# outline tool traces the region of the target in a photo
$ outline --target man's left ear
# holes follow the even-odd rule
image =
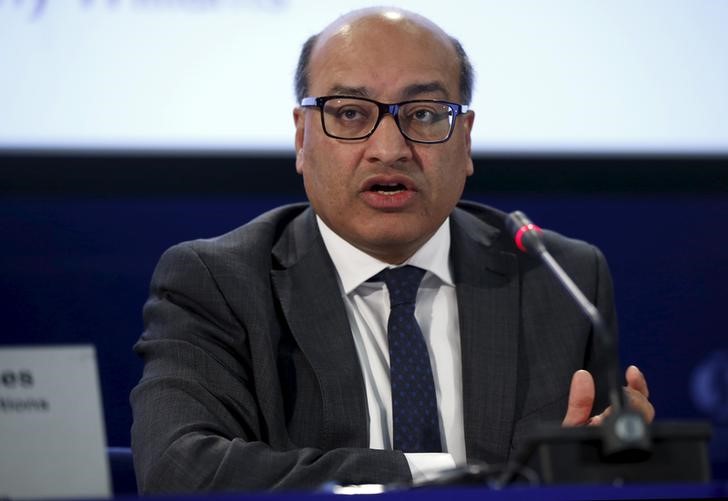
[[[472,129],[473,127],[475,116],[475,112],[471,110],[469,112],[461,116],[464,120],[461,120],[461,126],[464,127],[468,145],[469,148],[470,146]]]
[[[472,158],[472,145],[471,134],[475,116],[475,112],[470,110],[467,114],[463,115],[462,126],[464,129],[467,152],[468,158],[468,165],[466,168],[468,176],[472,175],[474,171],[473,163]]]
[[[305,132],[305,114],[302,108],[297,107],[293,111],[294,124],[296,128],[295,137],[296,163],[296,170],[298,174],[302,174],[303,169],[304,157],[303,145]]]
[[[298,174],[302,174],[303,172],[304,158],[304,152],[303,148],[299,148],[296,153],[296,170]]]

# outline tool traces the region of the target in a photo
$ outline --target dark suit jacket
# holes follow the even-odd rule
[[[314,488],[330,480],[346,483],[384,483],[411,480],[405,456],[399,451],[368,449],[368,418],[365,388],[335,271],[316,226],[314,214],[305,203],[278,208],[221,237],[178,244],[163,254],[152,278],[151,295],[144,308],[145,331],[134,350],[145,360],[144,375],[131,395],[134,417],[132,444],[138,483],[142,492]],[[503,213],[481,205],[462,202],[451,216],[451,251],[460,319],[465,437],[469,460],[504,463],[525,433],[539,421],[561,419],[565,411],[570,377],[576,369],[596,370],[598,382],[605,382],[595,364],[590,325],[551,276],[531,257],[518,253],[503,227]],[[615,320],[610,276],[601,253],[593,246],[546,232],[548,248],[613,326]]]

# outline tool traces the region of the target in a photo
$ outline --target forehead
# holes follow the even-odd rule
[[[312,94],[319,95],[331,93],[339,93],[337,89],[360,89],[362,94],[381,99],[396,99],[415,88],[430,88],[437,96],[457,100],[459,96],[459,60],[451,39],[436,26],[414,19],[403,17],[390,18],[385,15],[371,15],[339,23],[322,32],[313,50],[309,66],[309,87]]]

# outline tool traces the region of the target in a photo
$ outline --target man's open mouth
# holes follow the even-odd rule
[[[389,184],[374,184],[369,190],[380,194],[391,195],[399,193],[408,190],[403,184],[399,183],[393,183]]]

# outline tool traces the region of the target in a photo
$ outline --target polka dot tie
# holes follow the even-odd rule
[[[414,314],[417,292],[425,270],[410,265],[402,267],[384,270],[375,278],[381,278],[386,284],[389,292],[391,309],[387,328],[390,359],[390,376],[392,396],[393,420],[393,449],[405,452],[442,452],[436,396],[430,360],[426,344]]]

